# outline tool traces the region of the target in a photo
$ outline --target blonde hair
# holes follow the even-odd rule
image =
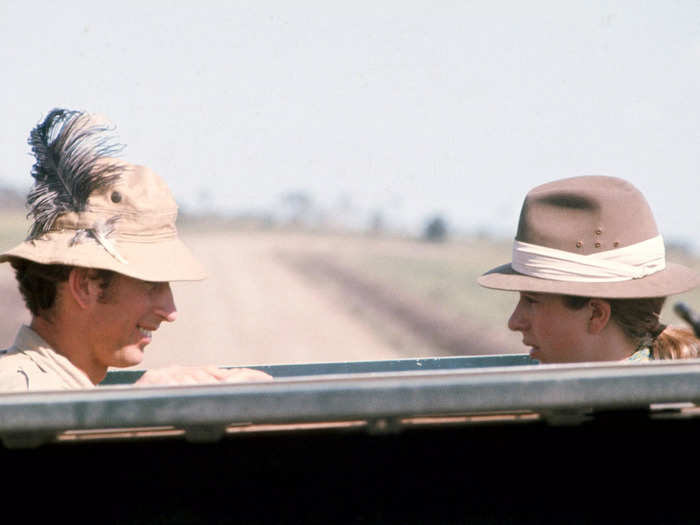
[[[668,326],[657,337],[654,341],[652,350],[654,359],[680,359],[697,358],[700,354],[700,340],[696,338],[690,330],[682,327],[676,327]]]
[[[611,318],[623,331],[638,350],[644,347],[650,348],[652,359],[683,359],[700,357],[700,339],[696,338],[691,330],[684,328],[663,325],[660,321],[660,313],[665,301],[666,297],[655,297],[651,298],[621,299],[603,299],[611,305]],[[587,297],[564,296],[564,304],[571,309],[580,309],[591,299]]]

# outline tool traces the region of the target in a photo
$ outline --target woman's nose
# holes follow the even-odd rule
[[[508,328],[513,331],[524,331],[527,327],[527,320],[523,312],[522,303],[521,299],[516,306],[508,321]]]

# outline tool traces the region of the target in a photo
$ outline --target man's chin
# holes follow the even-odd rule
[[[111,366],[121,368],[135,366],[141,363],[144,357],[144,349],[145,345],[140,345],[136,346],[131,346],[123,349],[117,357],[116,363]]]

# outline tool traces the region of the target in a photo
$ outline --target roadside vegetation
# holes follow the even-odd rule
[[[468,320],[495,332],[506,331],[506,321],[516,301],[517,294],[483,289],[476,282],[477,277],[490,268],[509,261],[511,248],[509,239],[490,239],[484,236],[465,237],[445,236],[437,242],[424,236],[413,237],[369,230],[365,232],[324,231],[296,225],[281,225],[250,218],[231,220],[185,216],[179,227],[185,237],[218,237],[230,235],[270,236],[279,239],[280,252],[320,257],[342,267],[368,283],[374,283],[401,296],[415,299],[427,308],[433,308],[444,317]],[[4,251],[22,240],[28,231],[28,223],[22,210],[13,208],[0,211],[0,249]],[[673,305],[681,300],[700,313],[700,289],[670,298],[662,313],[663,321],[670,324],[685,324],[673,311]],[[669,260],[688,265],[700,272],[700,258],[681,247],[671,246],[668,251]]]
[[[26,236],[29,230],[29,223],[26,219],[25,214],[22,210],[13,210],[0,210],[0,250],[4,251],[9,248],[22,241]]]

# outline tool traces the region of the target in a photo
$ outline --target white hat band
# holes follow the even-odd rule
[[[512,267],[515,271],[529,276],[552,280],[574,282],[616,282],[642,278],[665,269],[665,250],[663,238],[659,236],[625,247],[587,255],[583,255],[518,241],[513,242]]]

